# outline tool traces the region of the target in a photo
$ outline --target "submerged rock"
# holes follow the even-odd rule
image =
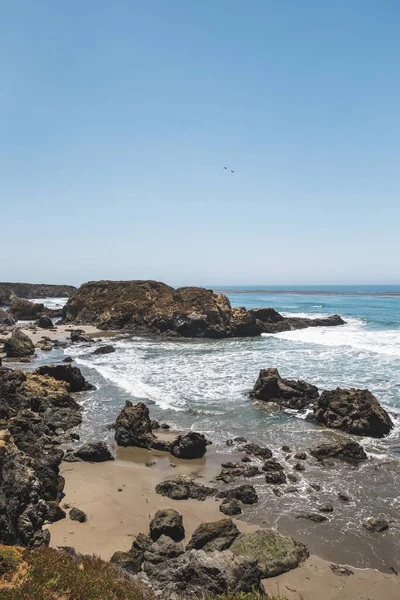
[[[219,550],[220,551],[229,548],[240,532],[231,519],[227,518],[214,522],[204,523],[197,527],[192,536],[192,537],[187,546],[188,550],[194,549],[207,551],[207,552]]]
[[[296,516],[296,519],[303,519],[312,521],[318,523],[320,523],[328,521],[327,517],[319,513],[301,513]]]
[[[388,434],[392,428],[393,424],[387,411],[383,409],[375,397],[370,391],[352,388],[350,389],[342,389],[338,388],[331,391],[324,391],[314,405],[314,418],[316,422],[330,428],[339,429],[351,434],[378,437]]]
[[[17,358],[31,356],[35,353],[35,348],[33,343],[29,337],[20,329],[16,328],[12,333],[10,338],[7,339],[4,344],[4,350],[8,358]]]
[[[277,404],[281,407],[295,409],[303,409],[317,399],[319,395],[317,387],[302,380],[297,381],[293,380],[283,379],[276,368],[262,369],[251,394],[254,399],[261,400],[267,402],[273,402]]]
[[[259,530],[252,533],[242,534],[237,537],[230,547],[230,550],[237,555],[245,555],[257,561],[260,569],[262,578],[274,577],[295,568],[309,556],[308,550],[305,545],[296,541],[292,538],[288,536],[284,536],[273,530]]]
[[[389,529],[389,523],[384,519],[374,518],[370,518],[363,522],[364,529],[365,528],[370,531],[376,533],[380,533]]]

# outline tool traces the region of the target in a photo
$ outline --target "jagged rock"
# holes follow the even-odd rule
[[[44,304],[34,303],[27,300],[17,299],[12,302],[12,303],[7,312],[11,315],[17,320],[36,320],[43,312],[44,308]]]
[[[336,458],[348,462],[352,462],[356,463],[362,460],[367,460],[367,455],[361,445],[356,442],[355,441],[343,438],[334,439],[322,442],[310,450],[310,454],[318,460],[323,461],[328,458]]]
[[[69,518],[74,521],[79,521],[77,522],[83,523],[87,521],[87,517],[85,513],[81,510],[75,507],[72,507],[69,513]]]
[[[305,467],[304,464],[298,462],[294,465],[293,469],[297,471],[305,471]]]
[[[270,484],[277,485],[285,484],[287,481],[286,477],[283,471],[268,471],[265,476],[265,479],[266,483]]]
[[[172,538],[166,535],[161,535],[156,542],[153,543],[143,556],[148,566],[151,562],[153,565],[162,563],[167,560],[175,558],[183,554],[184,550],[182,543],[174,541]]]
[[[115,460],[111,453],[104,441],[99,441],[95,442],[88,443],[82,446],[75,451],[74,450],[74,455],[78,458],[84,461],[91,462],[102,462],[111,460]]]
[[[65,518],[66,514],[64,510],[59,506],[58,502],[52,501],[48,501],[47,504],[46,520],[51,523],[53,523]]]
[[[220,498],[235,499],[240,501],[246,504],[253,504],[258,502],[258,497],[254,487],[248,484],[245,484],[240,486],[226,490],[218,492],[217,497]]]
[[[273,471],[282,471],[285,469],[284,468],[276,459],[272,458],[265,461],[263,465],[262,470],[266,472]]]
[[[131,401],[126,401],[125,406],[117,418],[115,425],[115,439],[118,445],[123,446],[133,446],[145,448],[150,448],[157,438],[153,435],[152,430],[148,407],[143,402],[133,405]]]
[[[52,319],[47,316],[44,315],[40,316],[37,322],[37,326],[44,329],[48,329],[53,328],[53,324]]]
[[[187,546],[187,550],[195,549],[199,550],[201,549],[208,552],[225,550],[230,547],[232,543],[239,534],[239,530],[232,520],[228,518],[214,522],[204,523],[197,527],[192,536],[192,537]]]
[[[217,489],[205,486],[204,485],[195,483],[192,478],[185,476],[179,476],[159,483],[156,487],[156,492],[161,495],[170,497],[172,499],[178,500],[190,498],[202,500],[210,496],[215,496]]]
[[[106,346],[101,346],[98,348],[94,350],[93,354],[100,355],[102,355],[112,353],[116,351],[116,349],[111,345],[104,345]]]
[[[378,437],[388,434],[393,427],[393,423],[388,413],[381,406],[374,395],[370,391],[352,388],[350,389],[342,389],[338,388],[331,391],[324,391],[314,405],[314,420],[318,423],[330,428],[339,429],[351,434]]]
[[[115,564],[119,567],[132,574],[136,574],[140,572],[144,557],[144,552],[136,552],[128,551],[130,552],[116,551],[112,556],[110,560],[111,563]]]
[[[69,385],[68,392],[79,392],[94,389],[94,386],[85,380],[79,368],[68,364],[58,364],[56,365],[45,365],[38,368],[35,372],[40,375],[48,375],[57,380],[66,382]]]
[[[8,430],[0,430],[0,483],[1,487],[0,500],[0,542],[9,545],[21,545],[30,548],[49,543],[49,533],[41,530],[46,517],[47,507],[45,502],[40,497],[41,484],[30,465],[30,459],[16,447]]]
[[[203,457],[206,451],[206,448],[209,443],[204,435],[190,430],[187,434],[178,436],[175,441],[170,445],[170,453],[179,458],[186,459],[194,459]]]
[[[154,588],[159,591],[166,600],[177,600],[218,595],[228,591],[232,594],[243,592],[255,592],[260,591],[260,573],[256,561],[244,556],[236,556],[228,550],[207,553],[202,550],[191,550],[175,558],[155,564],[149,561],[144,562],[144,570]]]
[[[237,515],[242,514],[242,509],[239,501],[235,499],[224,499],[220,505],[219,509],[223,513],[228,516],[233,516]]]
[[[62,362],[67,363],[71,363],[73,362],[73,358],[70,356],[66,356],[63,360]]]
[[[0,308],[0,325],[6,327],[10,327],[14,326],[16,322],[12,315]],[[0,301],[0,306],[2,303],[0,299]]]
[[[6,339],[4,346],[4,350],[8,358],[14,358],[25,357],[33,355],[35,351],[34,345],[29,337],[20,329],[16,328],[12,333],[10,338]]]
[[[291,473],[290,472],[287,476],[287,479],[293,483],[297,483],[299,480],[299,479],[295,474]]]
[[[384,519],[372,518],[370,518],[363,522],[363,527],[372,532],[379,533],[385,531],[389,528],[389,523]]]
[[[78,329],[78,330],[71,331],[70,335],[70,339],[71,343],[80,343],[82,342],[87,343],[91,343],[92,341],[89,337],[85,336],[83,330]]]
[[[354,574],[354,571],[351,569],[349,567],[337,564],[331,564],[330,567],[333,573],[339,576],[349,576]]]
[[[258,446],[260,445],[254,444],[247,444],[238,450],[243,450],[249,455],[253,455],[260,458],[268,459],[272,457],[272,452],[269,448],[263,447]]]
[[[312,521],[318,523],[326,522],[328,519],[327,517],[322,515],[318,513],[301,513],[296,516],[296,519],[303,519]]]
[[[272,530],[259,530],[252,533],[242,534],[237,537],[230,547],[230,550],[237,555],[245,555],[257,561],[263,578],[274,577],[295,568],[309,556],[308,550],[305,545],[296,541],[292,538],[288,536],[284,536]]]
[[[141,533],[136,536],[136,537],[133,541],[131,548],[131,552],[135,550],[138,550],[143,552],[143,553],[150,549],[151,546],[153,542],[152,541],[150,537],[150,536]]]
[[[150,536],[153,541],[157,541],[162,536],[168,536],[176,542],[180,541],[185,538],[185,533],[182,516],[174,509],[164,509],[157,512],[150,523]]]
[[[262,369],[252,391],[251,396],[255,399],[267,402],[273,402],[282,407],[294,409],[303,409],[314,401],[319,396],[318,389],[314,386],[302,380],[297,381],[293,380],[283,379],[276,368]]]
[[[0,284],[0,304],[9,304],[13,299],[20,298],[65,298],[70,296],[77,289],[73,286],[65,285],[39,284],[2,282]]]
[[[299,460],[306,460],[307,458],[307,454],[304,452],[298,452],[294,455],[294,459]]]

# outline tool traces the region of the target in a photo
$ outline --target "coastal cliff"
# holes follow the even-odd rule
[[[175,289],[163,283],[149,280],[135,281],[106,281],[90,282],[83,285],[69,298],[64,310],[64,322],[69,323],[94,325],[104,330],[114,329],[119,330],[123,329],[142,334],[162,334],[168,336],[216,338],[244,337],[257,336],[263,333],[272,333],[314,326],[332,326],[344,324],[343,320],[337,315],[322,319],[286,318],[271,308],[248,310],[244,308],[232,308],[228,298],[223,294],[216,294],[211,290],[198,287],[186,287]]]
[[[14,298],[22,298],[26,299],[33,298],[44,298],[49,297],[53,298],[60,297],[68,297],[76,291],[76,287],[69,285],[37,284],[24,283],[0,282],[0,304],[7,305],[11,303]]]

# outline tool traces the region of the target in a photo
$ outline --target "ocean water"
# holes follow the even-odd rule
[[[311,288],[285,288],[231,288],[226,292],[233,306],[257,307],[271,306],[284,314],[310,316],[339,314],[347,321],[344,326],[333,328],[313,328],[246,339],[220,340],[159,340],[127,335],[112,340],[116,353],[100,356],[92,355],[93,346],[77,345],[66,349],[97,389],[82,396],[85,417],[81,430],[82,439],[113,439],[105,425],[113,422],[127,399],[147,402],[153,418],[168,422],[172,427],[202,431],[213,441],[219,452],[230,452],[224,441],[229,437],[244,436],[250,441],[269,446],[280,461],[286,460],[280,449],[284,443],[296,450],[306,450],[332,433],[308,423],[302,414],[280,411],[273,407],[250,400],[249,393],[261,368],[277,367],[283,377],[308,380],[322,390],[339,386],[369,388],[391,415],[396,427],[388,437],[382,440],[360,439],[371,458],[359,468],[337,463],[334,467],[322,467],[306,460],[306,471],[299,474],[299,482],[290,486],[296,488],[278,499],[262,477],[252,480],[260,496],[260,502],[246,510],[244,519],[273,526],[304,541],[312,551],[332,560],[364,567],[369,566],[387,570],[400,567],[400,286],[318,287],[318,294]],[[298,512],[314,511],[323,502],[332,503],[335,510],[323,525],[296,520]],[[369,533],[362,526],[362,521],[369,516],[384,516],[392,523],[389,532],[380,536]],[[50,354],[39,353],[38,362],[62,359],[60,350]],[[343,504],[337,498],[337,491],[348,493],[352,500]],[[322,486],[320,493],[310,489],[310,481]],[[295,461],[288,459],[287,465],[292,467]]]

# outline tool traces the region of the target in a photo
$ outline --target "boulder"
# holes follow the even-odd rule
[[[79,392],[94,389],[94,386],[85,380],[79,368],[68,364],[58,364],[56,365],[45,365],[37,368],[35,372],[40,375],[47,375],[57,380],[66,382],[68,385],[68,392]]]
[[[296,519],[300,519],[307,520],[317,523],[320,523],[328,521],[327,517],[319,513],[301,513],[297,515],[296,514]]]
[[[12,315],[0,308],[0,324],[1,326],[10,327],[14,326],[16,322]],[[1,306],[1,302],[0,300],[0,304]]]
[[[146,560],[143,567],[145,572],[148,577],[153,588],[166,600],[181,600],[208,597],[225,593],[236,594],[243,592],[261,592],[260,581],[260,572],[256,561],[244,556],[236,556],[228,550],[207,553],[202,550],[191,550],[176,557],[156,564]]]
[[[12,302],[12,304],[8,309],[8,313],[17,320],[35,320],[42,314],[44,310],[44,304],[34,303],[27,300],[17,299]]]
[[[259,376],[250,395],[255,399],[267,402],[273,402],[284,408],[297,409],[304,409],[319,397],[318,389],[313,385],[301,380],[296,381],[282,378],[277,369],[273,368],[261,370]]]
[[[233,516],[237,515],[242,514],[242,510],[241,505],[239,501],[235,499],[224,499],[220,505],[219,510],[224,514],[228,516]]]
[[[155,436],[152,432],[151,421],[149,415],[149,408],[142,402],[133,405],[131,401],[126,401],[125,406],[117,418],[115,425],[115,439],[118,445],[123,446],[133,446],[145,448],[150,448],[156,440]]]
[[[98,355],[102,355],[112,353],[116,351],[114,347],[111,345],[105,345],[99,347],[94,350],[93,354]]]
[[[218,489],[205,486],[201,484],[195,483],[191,477],[180,475],[157,484],[155,489],[158,494],[169,497],[175,500],[182,500],[190,498],[201,500],[205,500],[205,498],[216,495]]]
[[[174,509],[164,509],[157,512],[150,523],[150,536],[153,541],[157,541],[162,536],[168,536],[176,542],[180,541],[185,538],[185,533],[182,516]]]
[[[79,521],[77,522],[83,523],[87,521],[87,517],[85,513],[81,510],[75,507],[72,507],[69,513],[69,518],[74,521]]]
[[[12,333],[11,337],[6,340],[4,346],[4,350],[8,358],[17,358],[31,356],[35,353],[35,349],[34,345],[29,337],[20,329],[16,328]]]
[[[70,335],[70,339],[71,343],[80,343],[84,342],[85,343],[89,343],[93,341],[88,337],[84,335],[84,330],[83,330],[77,329],[79,330],[71,331]]]
[[[330,458],[336,458],[347,462],[354,463],[367,459],[367,455],[362,447],[359,443],[347,438],[339,438],[321,442],[310,450],[310,454],[315,458],[320,461]]]
[[[274,577],[286,572],[295,568],[309,556],[308,550],[305,545],[296,541],[291,537],[282,535],[275,531],[271,530],[259,530],[252,533],[242,534],[237,537],[230,547],[230,550],[236,555],[245,555],[258,562],[262,578]]]
[[[70,356],[66,356],[63,360],[62,362],[67,363],[71,363],[73,362],[73,358]]]
[[[156,542],[154,542],[144,554],[144,558],[147,564],[151,563],[154,565],[159,564],[167,560],[175,558],[183,554],[184,550],[182,543],[174,541],[172,538],[166,535],[161,535]]]
[[[131,551],[127,552],[117,551],[111,556],[110,562],[116,565],[120,568],[132,574],[136,574],[140,572],[141,568],[144,558],[144,552]]]
[[[102,462],[111,460],[115,460],[111,453],[104,441],[98,441],[85,444],[72,453],[79,459],[83,461],[92,462]]]
[[[170,451],[175,457],[185,459],[194,459],[203,457],[206,451],[206,448],[209,443],[204,435],[190,430],[187,434],[178,436],[174,442],[172,442]]]
[[[272,452],[269,448],[265,447],[261,447],[259,446],[260,445],[248,443],[250,444],[246,444],[241,448],[238,449],[241,451],[245,451],[247,455],[252,455],[257,457],[260,458],[268,459],[272,457]]]
[[[48,501],[47,504],[46,520],[51,523],[53,523],[65,518],[66,518],[66,514],[64,510],[60,507],[58,502],[52,501]]]
[[[314,404],[314,418],[317,423],[333,429],[339,429],[351,434],[375,437],[381,437],[389,433],[393,426],[393,423],[387,411],[383,409],[371,391],[353,388],[347,389],[338,388],[331,391],[324,391]]]
[[[246,504],[253,504],[258,502],[258,497],[254,486],[247,484],[245,484],[240,486],[221,491],[217,493],[217,497],[220,498],[236,499]]]
[[[37,322],[37,326],[44,329],[48,329],[53,328],[53,323],[50,317],[46,316],[47,315],[43,315],[41,316],[40,316]]]
[[[187,550],[195,549],[199,550],[201,549],[208,552],[225,550],[230,547],[232,543],[239,534],[239,530],[232,520],[228,518],[214,522],[204,523],[197,527],[192,536],[187,546]]]
[[[14,299],[21,298],[66,298],[76,291],[75,286],[65,285],[41,284],[2,282],[0,284],[0,304],[10,304]]]
[[[389,523],[384,519],[374,518],[370,518],[363,522],[363,526],[369,531],[376,533],[380,533],[387,530],[389,527]]]

